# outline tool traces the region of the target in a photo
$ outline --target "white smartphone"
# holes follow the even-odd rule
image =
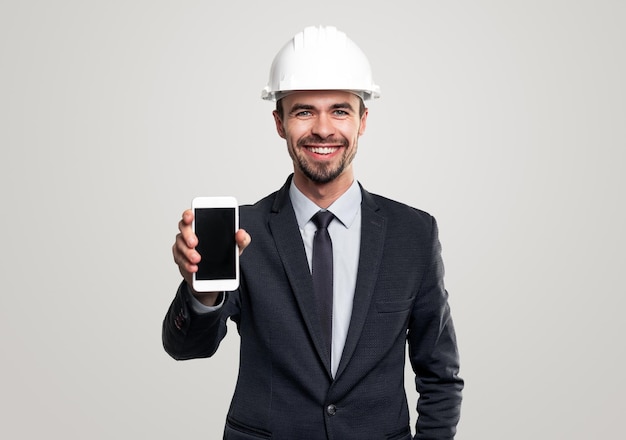
[[[197,197],[192,200],[192,208],[194,216],[192,227],[198,239],[196,250],[201,257],[197,272],[193,274],[193,289],[199,292],[233,291],[239,287],[239,252],[235,239],[239,221],[239,211],[237,200],[233,197]]]

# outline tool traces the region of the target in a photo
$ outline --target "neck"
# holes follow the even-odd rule
[[[353,172],[345,172],[332,181],[327,183],[319,183],[312,181],[301,174],[295,172],[293,179],[296,186],[303,194],[321,208],[326,209],[350,188],[354,180]]]

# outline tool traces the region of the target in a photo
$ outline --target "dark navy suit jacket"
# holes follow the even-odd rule
[[[163,342],[166,350],[174,359],[207,358],[215,352],[226,333],[227,318],[236,322],[241,341],[240,368],[236,387],[227,418],[224,438],[235,440],[273,439],[286,440],[411,439],[409,413],[404,385],[405,348],[407,344],[419,394],[416,440],[453,439],[459,419],[463,381],[458,376],[459,365],[455,334],[443,282],[443,266],[435,219],[426,213],[362,190],[362,238],[353,310],[345,347],[335,379],[331,377],[329,356],[324,343],[314,300],[312,281],[302,240],[288,193],[290,178],[282,189],[253,205],[240,207],[240,224],[253,238],[241,257],[241,283],[238,291],[228,293],[226,303],[218,312],[201,315],[193,313],[184,290],[180,288],[163,322]]]

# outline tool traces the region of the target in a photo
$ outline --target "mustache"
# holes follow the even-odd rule
[[[321,138],[323,137],[312,135],[314,136],[309,136],[302,138],[298,140],[297,145],[300,147],[304,146],[308,144],[314,144],[319,146],[328,145],[340,145],[346,147],[349,145],[347,139],[343,138]]]

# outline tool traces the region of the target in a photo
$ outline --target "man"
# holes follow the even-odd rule
[[[284,138],[295,168],[281,189],[251,206],[242,206],[236,240],[240,249],[241,284],[237,292],[201,293],[191,290],[191,279],[201,258],[195,249],[197,239],[191,229],[192,211],[184,211],[172,253],[184,279],[164,320],[163,340],[166,351],[176,359],[208,357],[215,352],[225,334],[227,318],[236,322],[241,340],[240,372],[226,422],[224,439],[271,439],[280,440],[317,439],[412,439],[404,381],[405,343],[415,375],[419,399],[415,439],[453,439],[459,417],[463,382],[458,376],[458,353],[443,280],[443,269],[435,219],[426,213],[365,191],[355,179],[352,162],[369,113],[362,101],[379,96],[366,57],[352,41],[333,27],[311,27],[296,35],[276,56],[263,97],[277,102],[274,117],[277,133]],[[320,276],[318,246],[332,246],[329,258],[333,273]],[[327,228],[331,243],[319,244],[326,226],[315,223],[317,211],[332,212]],[[322,296],[320,284],[331,278],[330,306]]]

